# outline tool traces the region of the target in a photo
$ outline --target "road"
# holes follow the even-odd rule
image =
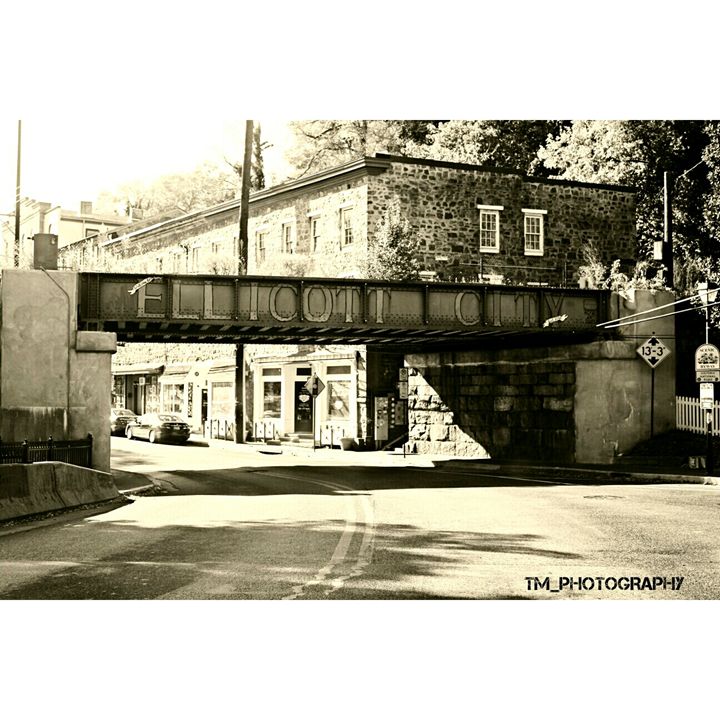
[[[157,491],[106,513],[63,516],[49,524],[16,528],[0,533],[0,599],[444,599],[448,598],[527,599],[717,599],[720,595],[719,488],[715,486],[582,484],[554,475],[526,477],[497,468],[359,453],[319,452],[313,457],[191,446],[177,447],[113,438],[113,467],[148,474],[157,483]]]

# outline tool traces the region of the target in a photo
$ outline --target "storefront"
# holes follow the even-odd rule
[[[129,409],[139,415],[150,412],[157,412],[161,410],[160,389],[159,378],[164,369],[164,364],[134,364],[114,367],[112,371],[113,378],[112,393],[112,407]]]
[[[365,397],[359,398],[359,368],[362,364],[361,353],[356,351],[338,352],[324,349],[309,353],[298,353],[288,357],[257,358],[251,363],[253,390],[253,436],[258,439],[274,439],[286,437],[314,438],[322,444],[339,446],[341,437],[356,437],[360,434],[358,404]],[[318,392],[314,395],[311,381],[314,377],[319,379]]]

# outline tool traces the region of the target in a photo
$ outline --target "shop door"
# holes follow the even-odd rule
[[[304,386],[307,380],[295,381],[295,390],[294,397],[295,401],[294,410],[294,432],[299,433],[313,433],[313,398]]]

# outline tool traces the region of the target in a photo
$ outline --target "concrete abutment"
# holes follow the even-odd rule
[[[410,367],[408,409],[410,426],[409,451],[422,453],[564,463],[610,463],[650,435],[652,429],[656,434],[675,427],[675,334],[674,317],[623,325],[614,339],[574,345],[407,355],[406,364]],[[627,297],[612,295],[611,317],[620,319],[667,304],[675,298],[669,291],[635,291]],[[671,352],[654,370],[637,354],[637,348],[654,334]],[[654,410],[651,414],[651,386],[654,372]]]

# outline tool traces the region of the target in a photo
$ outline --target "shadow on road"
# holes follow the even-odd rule
[[[105,535],[112,539],[113,551],[73,561],[58,549],[57,568],[32,581],[21,582],[1,593],[1,599],[281,599],[303,585],[299,599],[468,599],[498,596],[489,579],[462,571],[487,566],[490,576],[500,562],[498,555],[536,560],[575,561],[582,556],[542,547],[543,538],[539,535],[434,531],[403,524],[379,524],[373,528],[374,552],[362,572],[354,575],[349,571],[358,556],[350,554],[347,567],[338,566],[326,582],[310,582],[317,575],[317,555],[329,556],[343,530],[343,523],[337,520],[315,521],[230,522],[220,527],[195,527],[178,523],[150,529],[129,520],[113,520],[112,514],[91,520],[95,538]],[[450,590],[442,580],[458,570],[467,580],[463,589]],[[87,525],[73,529],[78,534],[87,533]],[[344,582],[334,586],[333,579],[344,575]],[[522,584],[522,572],[518,570],[517,584]],[[504,599],[514,596],[500,593]]]
[[[435,467],[376,467],[321,464],[274,465],[271,461],[264,465],[202,470],[182,469],[163,471],[162,491],[175,495],[246,495],[366,493],[385,490],[487,488],[517,487],[526,488],[570,485],[603,486],[622,484],[622,478],[599,474],[582,476],[566,475],[551,469],[531,472],[514,471],[507,469],[489,470],[436,463]]]

